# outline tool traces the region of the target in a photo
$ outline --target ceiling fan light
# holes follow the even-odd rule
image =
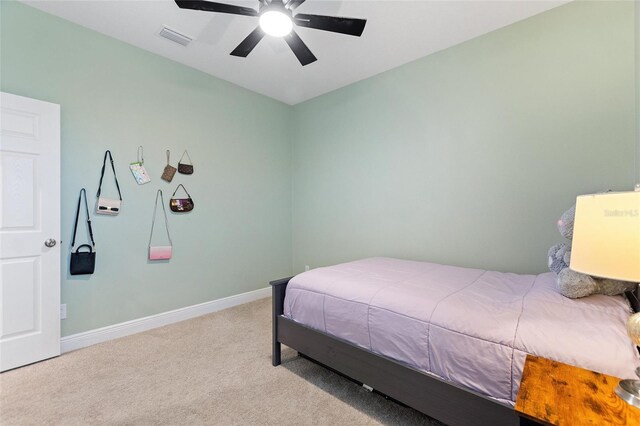
[[[283,12],[271,10],[263,13],[260,17],[259,23],[260,27],[266,34],[277,37],[282,37],[290,33],[293,27],[293,23],[290,17]]]

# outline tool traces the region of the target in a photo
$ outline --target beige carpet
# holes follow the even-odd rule
[[[420,413],[387,400],[307,360],[297,357],[295,352],[286,348],[281,367],[272,367],[270,349],[271,341],[270,298],[72,352],[53,359],[0,374],[0,422],[1,426],[55,424],[60,425],[112,424],[123,425],[193,425],[202,424],[225,425],[273,425],[402,424],[439,424]]]

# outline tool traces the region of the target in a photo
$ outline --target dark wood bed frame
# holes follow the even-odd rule
[[[281,364],[281,343],[297,351],[301,355],[329,368],[367,387],[417,410],[448,425],[520,425],[520,419],[513,408],[499,403],[480,394],[434,377],[408,366],[290,320],[283,316],[284,300],[290,277],[270,282],[272,290],[273,351],[272,358],[273,367]],[[632,294],[626,294],[635,312],[639,309],[638,299]]]

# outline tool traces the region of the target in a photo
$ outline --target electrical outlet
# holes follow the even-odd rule
[[[305,271],[309,271],[310,269],[309,265],[305,265]]]
[[[67,318],[67,305],[65,304],[61,304],[60,307],[60,319],[62,320]]]

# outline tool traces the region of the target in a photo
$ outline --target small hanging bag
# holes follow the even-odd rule
[[[71,248],[70,265],[70,275],[84,275],[93,274],[95,269],[95,261],[96,257],[94,240],[85,189],[83,187],[80,191],[77,208]],[[76,235],[78,224],[80,208],[82,197],[84,193],[84,202],[86,211],[88,230],[91,241],[91,245],[87,244],[80,245],[75,252],[73,251],[75,244]],[[88,252],[79,250],[84,247],[89,248]]]
[[[137,162],[130,163],[130,169],[138,185],[142,185],[147,183],[151,181],[149,175],[144,166],[143,147],[139,145],[137,153]]]
[[[188,192],[185,187],[181,184],[179,184],[174,192],[170,201],[170,208],[173,212],[180,213],[184,213],[192,211],[194,208],[194,203]],[[187,198],[175,198],[176,193],[181,186],[187,195]]]
[[[185,150],[178,164],[178,172],[182,174],[191,175],[194,171],[194,167],[191,159],[187,151],[188,150]],[[182,163],[182,161],[185,155],[186,155],[189,161],[189,163]]]
[[[120,189],[115,170],[113,158],[111,152],[107,150],[104,157],[97,197],[96,212],[98,214],[111,215],[115,215],[119,214],[121,209],[122,197]],[[107,197],[101,197],[101,188],[106,166],[107,156],[110,160],[115,182],[119,196],[119,200],[106,198]]]
[[[170,151],[166,150],[167,161],[167,165],[165,167],[161,176],[162,179],[168,182],[171,182],[177,170],[176,168],[170,165]]]
[[[156,196],[151,230],[149,242],[149,260],[166,260],[172,258],[172,242],[169,231],[168,222],[166,211],[163,198],[162,190],[159,189]],[[168,246],[151,246],[155,222],[156,215],[157,211],[158,200],[159,200],[163,210],[167,234],[169,242]]]

